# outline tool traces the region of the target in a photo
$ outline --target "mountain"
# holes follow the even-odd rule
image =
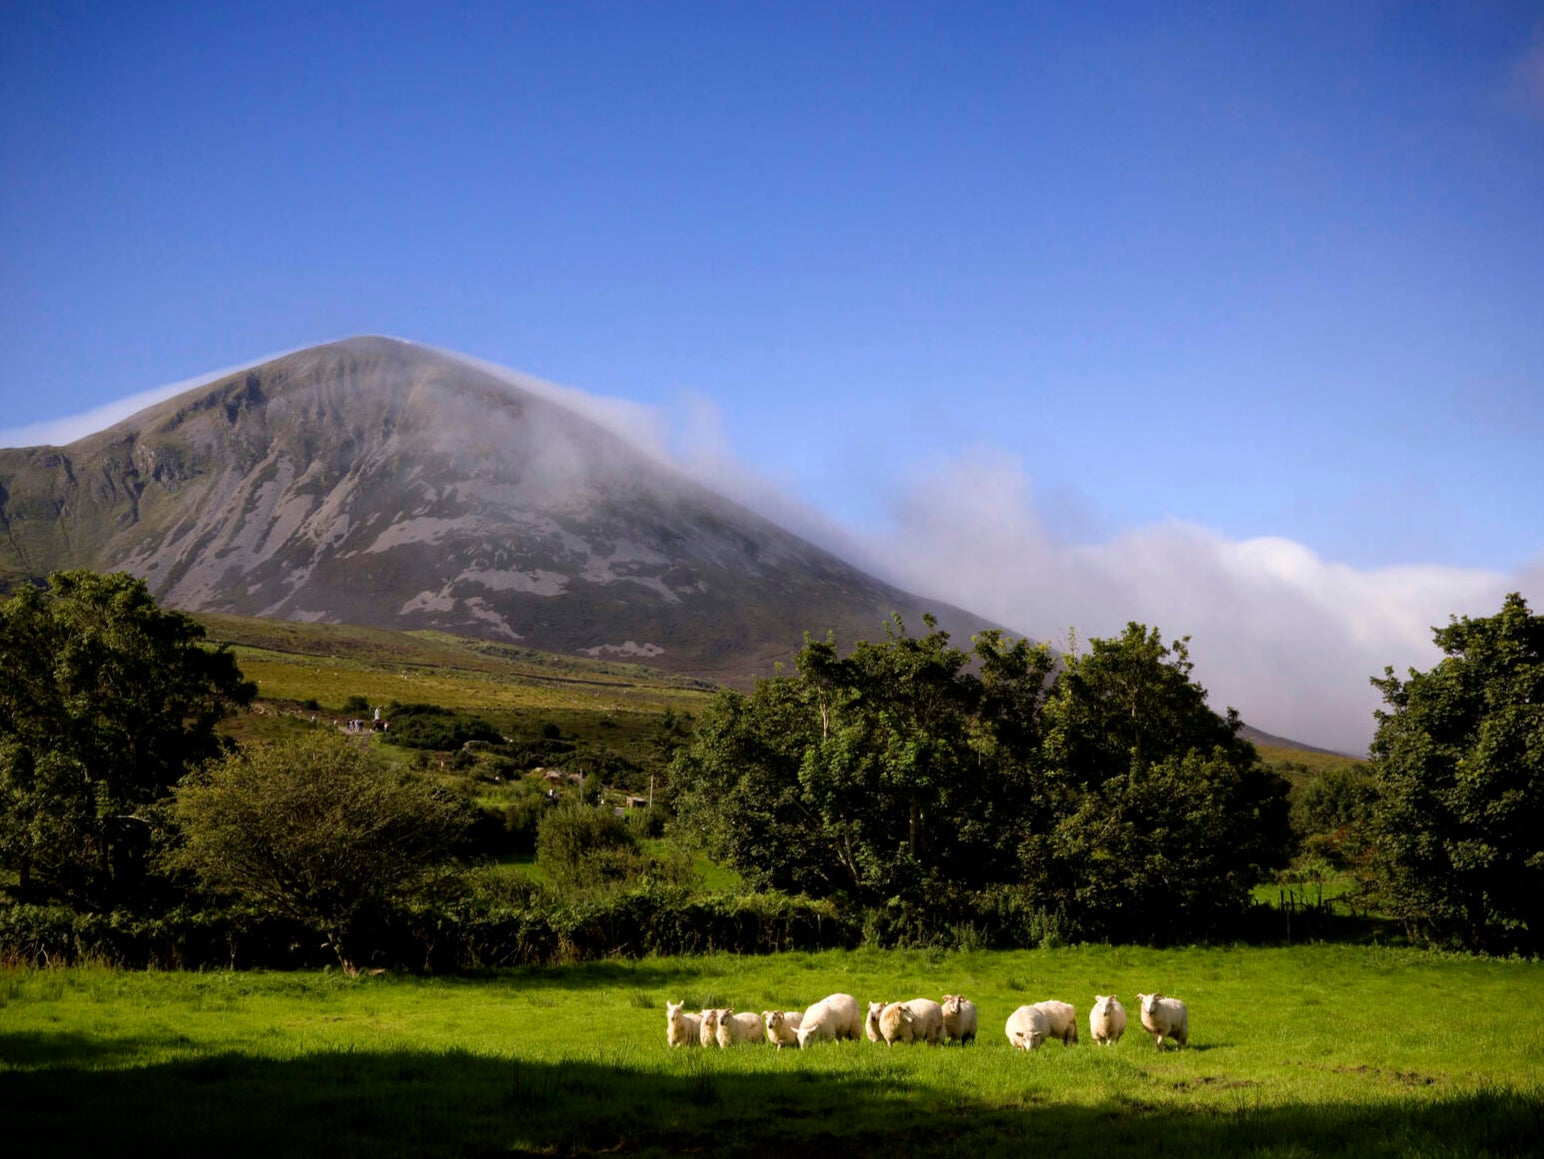
[[[15,582],[74,567],[132,572],[173,607],[280,619],[442,630],[553,651],[637,659],[664,669],[735,682],[764,674],[798,647],[805,629],[846,642],[883,633],[883,621],[898,610],[912,630],[931,609],[962,643],[987,622],[896,589],[688,478],[620,435],[564,405],[556,392],[492,372],[456,356],[394,339],[361,337],[302,350],[191,390],[64,447],[0,449],[0,581]]]

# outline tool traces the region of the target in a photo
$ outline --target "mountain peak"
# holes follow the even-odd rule
[[[0,450],[0,578],[38,577],[63,566],[129,570],[172,606],[266,617],[447,630],[551,650],[640,657],[667,669],[714,677],[760,673],[798,648],[804,630],[850,638],[873,635],[894,610],[919,624],[922,603],[697,484],[543,390],[435,348],[380,335],[360,335],[297,351],[226,375],[147,409],[70,447]],[[985,622],[942,607],[942,621],[967,636]]]

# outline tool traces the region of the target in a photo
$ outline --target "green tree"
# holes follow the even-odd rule
[[[1158,630],[1131,622],[1119,638],[1090,640],[1087,653],[1069,652],[1044,709],[1044,775],[1055,821],[1033,829],[1021,848],[1025,879],[1046,910],[1064,913],[1086,936],[1160,940],[1224,932],[1249,903],[1250,888],[1287,860],[1291,847],[1287,781],[1261,765],[1253,746],[1238,736],[1241,723],[1232,708],[1220,716],[1206,705],[1207,690],[1192,679],[1186,639],[1164,645]]]
[[[911,637],[898,618],[887,624],[883,642],[858,642],[846,657],[839,657],[833,640],[808,638],[796,660],[797,674],[761,682],[751,696],[722,692],[700,719],[692,743],[677,754],[670,777],[681,822],[755,885],[820,895],[845,894],[872,903],[895,897],[938,900],[946,891],[967,890],[1013,871],[1017,825],[1033,782],[1027,771],[1051,655],[1022,641],[1007,646],[999,633],[987,633],[975,643],[979,672],[971,671],[969,657],[927,616],[924,636]]]
[[[752,887],[823,896],[848,888],[852,877],[842,864],[835,838],[826,835],[820,814],[804,797],[799,774],[804,751],[819,741],[819,711],[802,681],[783,675],[760,681],[750,695],[722,689],[700,715],[691,742],[676,752],[669,775],[679,830],[707,849],[715,858],[735,868]]]
[[[256,686],[244,681],[229,650],[205,646],[202,626],[183,614],[160,610],[143,582],[128,575],[69,571],[50,576],[47,589],[22,588],[0,606],[0,863],[17,874],[22,893],[106,908],[122,902],[142,879],[151,833],[151,809],[187,770],[221,750],[214,726],[229,711],[252,700]]]
[[[1383,678],[1372,678],[1385,699],[1371,751],[1379,799],[1374,811],[1375,863],[1385,903],[1418,936],[1475,950],[1539,952],[1544,946],[1544,617],[1533,615],[1519,593],[1508,594],[1498,615],[1478,619],[1456,618],[1433,635],[1446,657],[1427,673],[1411,669],[1403,681],[1388,667]]]
[[[182,841],[165,856],[167,868],[193,872],[207,889],[302,923],[321,934],[345,971],[357,974],[356,934],[366,920],[425,896],[443,879],[472,821],[464,807],[416,776],[399,773],[379,755],[331,732],[318,731],[284,743],[251,746],[188,776],[177,788],[173,816]]]

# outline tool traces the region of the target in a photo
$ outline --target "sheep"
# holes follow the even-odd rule
[[[1048,1037],[1060,1039],[1064,1045],[1070,1045],[1078,1042],[1078,1034],[1075,1007],[1071,1004],[1055,1000],[1047,1000],[1034,1004],[1044,1015]]]
[[[857,1001],[853,996],[835,992],[813,1005],[804,1012],[800,1027],[796,1032],[801,1050],[811,1041],[841,1039],[858,1039],[861,1032],[862,1021]]]
[[[674,1047],[697,1045],[701,1040],[701,1016],[684,1012],[684,1003],[671,1003],[667,1001],[667,1046]]]
[[[888,1045],[893,1046],[896,1041],[911,1043],[915,1041],[914,1014],[904,1003],[891,1003],[884,1005],[877,1020],[878,1040],[882,1040]]]
[[[944,1037],[944,1022],[941,1004],[933,999],[918,997],[904,1003],[913,1012],[913,1024],[916,1040],[936,1045],[942,1042]]]
[[[705,1047],[716,1044],[719,1021],[724,1012],[722,1009],[704,1009],[700,1015],[700,1044]]]
[[[767,1040],[780,1050],[785,1045],[797,1045],[798,1041],[796,1032],[801,1024],[802,1015],[795,1011],[764,1011],[762,1015]]]
[[[721,1011],[716,1033],[718,1045],[722,1048],[727,1048],[737,1044],[759,1042],[764,1036],[764,1027],[760,1016],[752,1012],[736,1013],[731,1009]]]
[[[1183,1001],[1165,997],[1159,993],[1136,995],[1141,1003],[1141,1023],[1153,1037],[1156,1049],[1162,1050],[1164,1037],[1172,1037],[1181,1048],[1188,1044],[1188,1009]]]
[[[884,1006],[879,1016],[879,1032],[886,1044],[893,1045],[898,1041],[913,1044],[919,1042],[938,1044],[943,1038],[943,1018],[940,1004],[930,999],[916,998],[903,1003],[894,1003]]]
[[[1024,1005],[1018,1008],[1010,1015],[1006,1023],[1005,1032],[1010,1043],[1015,1049],[1026,1052],[1038,1049],[1047,1035],[1045,1015],[1037,1006]]]
[[[945,1042],[958,1041],[962,1046],[971,1043],[977,1037],[977,1010],[975,1004],[969,1000],[957,995],[945,995],[941,1008],[942,1012],[943,1038]]]
[[[1089,1026],[1092,1039],[1097,1043],[1103,1045],[1118,1043],[1123,1035],[1126,1025],[1126,1014],[1123,1004],[1114,996],[1096,996],[1095,1003],[1089,1014]]]
[[[869,1003],[867,1015],[865,1022],[865,1032],[868,1039],[872,1042],[879,1042],[883,1040],[880,1028],[880,1019],[883,1011],[888,1004],[882,1001]]]

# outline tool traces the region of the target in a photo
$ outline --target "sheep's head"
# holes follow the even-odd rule
[[[914,1015],[911,1009],[900,1003],[893,1003],[884,1007],[880,1017],[880,1025],[883,1035],[887,1039],[892,1038],[898,1034],[901,1027],[910,1025],[914,1020]]]
[[[882,1001],[869,1002],[866,1025],[871,1032],[877,1031],[880,1024],[880,1017],[886,1007],[886,1003]]]
[[[1144,1014],[1151,1014],[1157,1004],[1161,1001],[1163,997],[1161,993],[1155,992],[1151,994],[1138,994],[1137,997],[1141,1004],[1141,1008]]]

